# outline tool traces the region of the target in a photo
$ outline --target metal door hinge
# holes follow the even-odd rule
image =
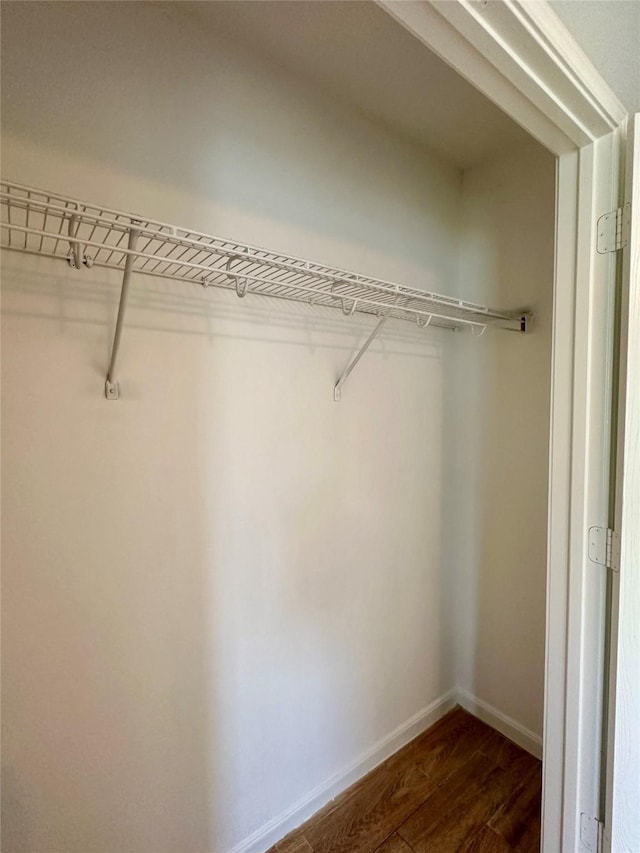
[[[620,555],[620,539],[618,534],[612,529],[594,526],[590,528],[588,532],[589,540],[589,557],[591,561],[604,566],[615,571],[619,571]]]
[[[600,217],[597,222],[597,252],[603,254],[617,251],[627,246],[630,238],[631,222],[631,204],[629,203]]]
[[[596,818],[584,812],[580,814],[580,841],[583,848],[594,853],[600,853],[601,849],[602,823]]]

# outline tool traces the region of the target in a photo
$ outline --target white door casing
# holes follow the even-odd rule
[[[620,284],[620,372],[614,529],[620,534],[620,572],[612,574],[612,648],[610,670],[608,752],[604,849],[613,853],[634,853],[640,849],[640,621],[640,218],[640,114],[629,118],[625,132],[625,169],[621,205],[630,204],[629,243],[622,249]]]
[[[540,0],[479,0],[424,0],[412,3],[378,0],[380,6],[500,107],[557,157],[556,240],[551,401],[543,806],[543,852],[588,850],[580,838],[580,814],[592,821],[599,815],[599,786],[602,719],[605,570],[588,560],[587,531],[590,526],[607,527],[609,508],[615,269],[615,256],[596,253],[596,224],[598,217],[617,206],[620,136],[625,110],[548,5]]]

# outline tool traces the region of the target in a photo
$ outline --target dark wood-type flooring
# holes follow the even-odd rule
[[[457,707],[425,732],[330,803],[307,822],[273,847],[270,853],[440,853],[538,853],[540,842],[541,762],[462,709]]]

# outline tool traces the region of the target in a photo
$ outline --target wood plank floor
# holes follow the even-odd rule
[[[541,762],[460,708],[456,708],[433,726],[329,804],[306,823],[273,847],[268,853],[538,853],[540,844]]]

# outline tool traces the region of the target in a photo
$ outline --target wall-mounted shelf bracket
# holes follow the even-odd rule
[[[109,400],[117,400],[119,396],[119,387],[115,377],[115,366],[120,345],[130,286],[131,275],[136,255],[135,250],[139,232],[134,228],[130,228],[128,236],[128,244],[123,275],[123,279],[111,357],[105,384],[105,397]]]
[[[343,372],[334,388],[334,401],[340,403],[342,388],[349,376],[358,363],[380,332],[389,317],[388,313],[381,317],[373,330],[361,348]]]
[[[519,314],[515,315],[511,321],[500,326],[503,330],[524,333],[530,332],[532,329],[534,317],[533,313],[527,311],[523,311]],[[479,336],[484,332],[474,332],[475,336]]]
[[[530,312],[524,312],[520,317],[520,332],[525,333],[531,331],[532,326],[533,322],[533,314]]]
[[[113,400],[119,399],[119,386],[117,382],[112,382],[107,378],[105,382],[105,395],[106,399]]]
[[[292,301],[342,311],[345,316],[375,316],[378,325],[335,385],[333,398],[339,402],[344,383],[388,319],[412,322],[421,328],[428,326],[456,330],[469,329],[480,337],[490,328],[522,332],[530,330],[532,316],[523,310],[501,310],[412,286],[401,285],[309,260],[172,225],[0,179],[0,246],[7,249],[67,261],[73,268],[100,267],[123,272],[122,288],[105,390],[107,400],[119,399],[119,389],[115,374],[132,273],[234,291],[240,299],[248,294]],[[624,210],[618,219],[624,235]]]
[[[74,239],[77,233],[78,225],[78,215],[71,215],[68,224],[68,230],[70,250],[68,256],[69,265],[73,268],[80,269],[83,265],[89,268],[93,265],[93,258],[85,253],[83,244]]]

